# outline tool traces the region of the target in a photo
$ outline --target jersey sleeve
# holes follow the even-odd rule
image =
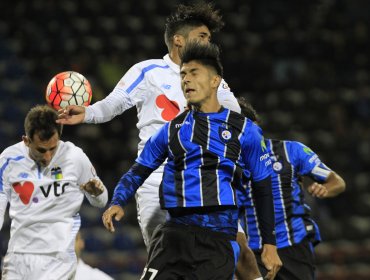
[[[76,158],[75,163],[76,161],[76,169],[80,175],[76,184],[81,185],[86,183],[92,179],[100,180],[96,172],[94,167],[89,159],[85,153],[81,149],[76,147],[76,151],[74,154]],[[103,193],[97,196],[94,196],[84,191],[84,193],[90,204],[96,207],[100,207],[100,208],[105,206],[108,200],[108,192],[105,186],[103,185],[104,188]]]
[[[168,131],[169,125],[167,123],[155,134],[147,141],[142,152],[136,160],[136,163],[130,168],[128,172],[123,175],[116,186],[113,195],[110,205],[116,205],[125,206],[144,182],[154,170],[158,168],[164,161],[167,157],[168,151]]]
[[[155,170],[165,161],[168,155],[168,137],[169,123],[166,123],[158,132],[151,137],[149,139],[146,143],[143,150],[139,156],[136,160],[136,162],[142,165]]]
[[[318,182],[325,182],[329,175],[332,170],[323,163],[315,152],[305,145],[299,142],[288,142],[290,146],[289,150],[292,158],[289,159],[296,169],[298,173],[303,176],[309,176],[314,180]]]
[[[261,181],[271,175],[271,162],[267,148],[262,134],[262,130],[255,124],[251,121],[249,119],[244,133],[242,144],[242,159],[251,178],[253,182]]]
[[[78,179],[77,184],[79,185],[83,184],[87,182],[91,179],[98,179],[95,169],[93,165],[87,156],[82,150],[82,149],[76,147],[76,151],[74,151],[75,162],[76,164],[76,169],[80,175]]]
[[[242,112],[238,102],[230,88],[226,82],[222,79],[217,92],[217,96],[220,103],[220,104],[226,108],[236,112],[238,113]]]
[[[84,123],[101,123],[109,121],[116,116],[121,114],[128,109],[136,105],[141,99],[147,90],[145,77],[143,73],[142,63],[138,63],[131,67],[125,74],[117,84],[111,93],[107,97],[87,107],[86,108]]]
[[[9,184],[6,179],[7,178],[6,171],[9,161],[5,156],[4,153],[0,155],[0,229],[1,231],[3,225],[4,219],[4,217],[8,201],[8,196],[6,193],[7,190],[9,190],[8,185]]]

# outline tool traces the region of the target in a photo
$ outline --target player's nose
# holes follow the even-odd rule
[[[50,163],[51,160],[53,156],[53,152],[52,151],[48,151],[44,153],[43,159],[46,164]]]

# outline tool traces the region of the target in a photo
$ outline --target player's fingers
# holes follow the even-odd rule
[[[269,271],[265,276],[265,278],[263,279],[270,280],[274,279],[274,275],[272,271]]]
[[[327,191],[326,187],[320,184],[317,184],[314,189],[312,193],[313,196],[317,197],[321,197],[325,196]]]
[[[327,189],[324,187],[323,187],[318,191],[317,196],[317,197],[322,198],[326,196],[327,194]]]
[[[112,218],[114,215],[113,213],[109,213],[109,208],[108,210],[104,212],[103,217],[102,216],[104,226],[111,232],[114,232],[115,231],[114,226],[112,222]]]
[[[115,220],[117,221],[120,221],[124,215],[124,211],[122,210],[120,210],[120,212],[119,210],[115,216]]]
[[[318,184],[316,183],[311,184],[308,188],[308,192],[312,194],[313,192],[314,194],[315,189],[316,189]]]

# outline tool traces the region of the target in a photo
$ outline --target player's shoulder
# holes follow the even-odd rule
[[[25,153],[25,145],[23,141],[22,141],[8,147],[0,154],[1,158],[11,158],[24,157]]]
[[[301,150],[306,153],[313,153],[313,151],[308,147],[306,145],[299,141],[291,140],[281,140],[288,149],[295,150]]]
[[[133,67],[141,69],[145,69],[147,71],[157,68],[163,68],[168,66],[164,59],[149,59],[147,60],[146,60],[136,63]]]
[[[69,141],[64,141],[60,140],[59,143],[59,153],[64,154],[68,154],[69,157],[79,158],[84,152],[81,148],[77,146],[73,143]]]
[[[192,111],[188,110],[186,110],[174,118],[174,119],[164,125],[166,126],[166,125],[172,128],[179,128],[183,125],[186,120],[191,114]]]

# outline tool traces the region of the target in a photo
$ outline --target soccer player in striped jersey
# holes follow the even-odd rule
[[[187,42],[195,40],[207,44],[211,39],[212,33],[219,31],[225,25],[219,11],[214,9],[212,5],[202,2],[192,5],[179,5],[176,11],[171,14],[166,20],[165,32],[164,37],[169,52],[161,59],[151,59],[140,62],[132,66],[124,75],[110,94],[102,100],[88,107],[70,106],[60,111],[59,122],[63,124],[94,123],[101,123],[109,121],[136,105],[138,120],[137,127],[139,131],[140,141],[138,145],[138,154],[141,153],[147,140],[154,134],[166,123],[174,118],[185,110],[187,104],[181,89],[180,74],[180,55]],[[148,250],[150,238],[155,227],[165,221],[166,211],[160,209],[158,194],[158,189],[162,178],[163,170],[163,165],[156,169],[143,184],[136,194],[138,220],[145,244]],[[226,82],[222,80],[218,88],[217,95],[218,99],[222,105],[229,109],[240,112],[240,108],[237,101]]]
[[[56,123],[58,116],[56,111],[45,105],[39,105],[30,110],[25,119],[25,135],[23,141],[7,148],[0,154],[0,230],[3,224],[5,211],[8,203],[10,204],[9,211],[11,222],[10,238],[7,253],[4,259],[2,279],[27,279],[31,280],[56,279],[73,279],[77,263],[74,247],[76,235],[80,227],[81,221],[78,213],[85,195],[92,206],[104,207],[108,200],[107,190],[97,175],[92,164],[83,151],[70,142],[61,141],[62,126]]]
[[[148,140],[143,150],[132,167],[120,180],[116,187],[110,206],[103,214],[103,223],[109,231],[114,232],[113,218],[120,220],[124,214],[123,208],[141,185],[143,181],[167,159],[160,188],[160,200],[162,208],[168,210],[169,217],[167,222],[158,226],[153,234],[150,245],[148,261],[141,279],[232,279],[234,274],[239,253],[239,247],[235,240],[238,228],[237,188],[241,186],[240,182],[243,169],[248,170],[259,191],[259,197],[264,203],[263,221],[266,229],[264,239],[273,247],[275,243],[274,230],[273,209],[270,178],[271,166],[261,146],[262,137],[260,128],[251,121],[238,114],[221,106],[217,98],[217,90],[222,79],[222,66],[219,60],[219,52],[217,46],[210,44],[188,43],[183,53],[180,73],[182,90],[190,108],[165,125],[153,136]]]
[[[317,225],[310,216],[310,207],[305,203],[302,179],[307,176],[315,182],[306,188],[312,196],[322,199],[336,196],[345,190],[345,182],[338,174],[325,165],[311,149],[300,142],[284,140],[265,139],[265,145],[269,152],[273,170],[272,181],[275,215],[276,240],[278,249],[278,254],[284,264],[275,277],[280,280],[311,280],[315,278],[315,268],[313,247],[321,241],[320,233]],[[244,216],[250,248],[254,251],[262,274],[266,271],[260,257],[261,241],[260,229],[251,192],[246,203],[245,216]],[[258,123],[259,117],[251,105],[243,98],[239,98],[242,114],[253,121]]]

